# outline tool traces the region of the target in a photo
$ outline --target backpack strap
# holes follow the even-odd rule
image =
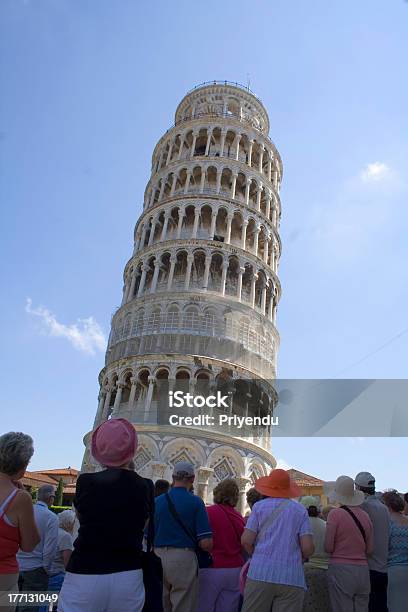
[[[348,512],[348,513],[352,518],[357,526],[363,538],[365,545],[366,543],[366,534],[364,528],[361,523],[357,517],[351,510],[348,506],[342,505],[341,508]]]

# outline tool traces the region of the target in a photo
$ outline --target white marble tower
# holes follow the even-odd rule
[[[281,245],[278,231],[281,209],[279,193],[282,174],[282,164],[278,151],[269,137],[269,118],[261,101],[247,88],[235,83],[214,81],[197,86],[182,99],[175,113],[175,123],[160,139],[153,152],[151,174],[144,196],[143,212],[135,225],[133,254],[125,266],[122,304],[113,315],[105,365],[99,376],[100,392],[94,427],[109,418],[125,417],[136,424],[140,443],[135,458],[137,472],[152,478],[170,478],[172,464],[182,459],[190,460],[197,468],[196,490],[205,500],[215,484],[222,478],[233,476],[239,480],[242,494],[253,479],[268,472],[275,464],[270,448],[270,427],[259,427],[245,440],[227,432],[183,427],[178,428],[156,424],[157,381],[182,381],[193,391],[197,381],[207,380],[212,384],[239,379],[241,386],[234,399],[248,412],[247,399],[257,393],[258,414],[271,412],[271,402],[266,381],[275,379],[279,337],[276,327],[276,312],[281,290],[277,274]],[[96,470],[89,452],[89,432],[84,439],[86,447],[83,470]]]

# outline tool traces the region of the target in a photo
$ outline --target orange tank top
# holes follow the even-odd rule
[[[16,557],[20,543],[20,533],[18,528],[7,523],[5,519],[5,513],[12,503],[19,489],[14,489],[11,493],[0,506],[0,574],[11,574],[18,573],[19,569]]]

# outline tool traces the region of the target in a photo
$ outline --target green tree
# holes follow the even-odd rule
[[[63,480],[64,479],[60,478],[56,492],[54,503],[54,505],[58,506],[62,506],[63,496],[63,486],[64,488]]]
[[[32,486],[30,492],[33,503],[35,503],[37,501],[38,487],[36,487]]]

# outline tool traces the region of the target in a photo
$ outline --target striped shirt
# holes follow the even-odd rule
[[[300,587],[306,589],[299,537],[306,535],[313,535],[307,511],[304,506],[295,501],[291,500],[275,518],[271,524],[264,530],[263,527],[276,507],[287,500],[279,498],[268,498],[258,502],[254,505],[250,516],[247,521],[246,528],[258,534],[262,531],[260,540],[256,539],[254,552],[249,566],[248,577],[254,580]]]

